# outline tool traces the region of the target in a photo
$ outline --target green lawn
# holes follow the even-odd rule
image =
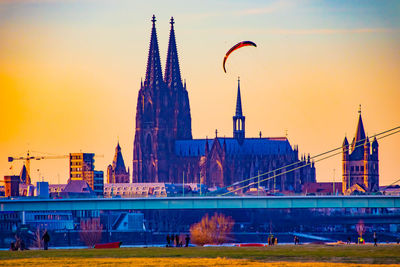
[[[316,245],[302,245],[298,246],[290,245],[280,245],[272,247],[259,248],[215,247],[163,248],[139,248],[101,249],[81,249],[40,251],[36,250],[22,251],[0,251],[0,260],[13,259],[44,258],[130,258],[134,257],[147,258],[163,258],[167,257],[176,258],[215,258],[217,257],[231,259],[245,259],[266,262],[282,261],[297,262],[331,262],[354,263],[385,264],[400,264],[400,245],[385,245],[387,244],[376,247],[369,245],[342,245],[338,246]]]

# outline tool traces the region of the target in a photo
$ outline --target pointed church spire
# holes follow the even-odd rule
[[[356,147],[356,146],[364,143],[364,140],[366,137],[363,124],[361,113],[361,106],[360,104],[360,108],[358,112],[359,114],[359,118],[358,122],[355,136],[354,140],[352,144],[352,149],[353,151]]]
[[[165,82],[169,88],[175,88],[178,86],[182,86],[182,83],[180,71],[179,62],[176,43],[174,28],[174,22],[175,24],[173,17],[171,17],[170,24],[171,24],[171,28],[170,32],[168,49],[167,56],[165,72]]]
[[[24,184],[30,185],[31,184],[31,180],[26,168],[25,164],[24,164],[21,170],[20,175],[20,182]]]
[[[349,145],[346,135],[343,142],[343,147],[347,147]]]
[[[235,116],[239,117],[242,116],[242,106],[241,102],[240,85],[240,77],[238,77],[238,84],[237,99],[236,108],[236,112]]]
[[[163,79],[162,74],[160,59],[158,43],[156,30],[155,25],[156,20],[154,15],[153,14],[152,21],[152,27],[151,38],[150,42],[148,58],[146,74],[145,81],[145,86],[148,86],[157,85],[161,83]]]
[[[117,145],[115,149],[115,153],[112,166],[116,173],[125,172],[126,172],[126,168],[124,162],[121,151],[121,148],[118,141]]]
[[[233,116],[233,137],[237,139],[239,143],[240,144],[244,144],[243,143],[245,136],[245,116],[243,116],[242,109],[241,99],[240,88],[240,77],[238,77],[238,84],[237,99],[235,116]]]
[[[116,146],[116,151],[121,151],[121,148],[119,143],[119,139],[118,137],[117,148]]]

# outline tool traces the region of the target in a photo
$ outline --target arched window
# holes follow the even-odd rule
[[[153,118],[153,111],[151,103],[147,102],[145,106],[144,117],[144,121],[145,123],[152,122]]]

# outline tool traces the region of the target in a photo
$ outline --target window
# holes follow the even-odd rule
[[[364,171],[364,166],[361,166],[361,171]]]
[[[356,171],[359,171],[359,166],[356,166]]]
[[[351,166],[351,170],[353,173],[354,169],[354,166]]]

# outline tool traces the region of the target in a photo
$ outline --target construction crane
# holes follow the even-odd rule
[[[50,159],[54,159],[69,158],[69,155],[51,156],[30,156],[29,152],[28,150],[26,157],[8,157],[8,162],[12,162],[18,160],[25,160],[25,165],[27,174],[26,178],[30,180],[25,182],[27,183],[25,184],[29,184],[31,183],[30,178],[30,160],[35,160]]]

